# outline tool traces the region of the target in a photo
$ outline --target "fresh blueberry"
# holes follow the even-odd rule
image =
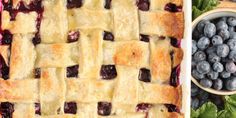
[[[211,46],[213,47],[208,47],[206,50],[206,52],[208,55],[213,53],[217,53],[216,52],[217,47],[215,46]]]
[[[207,20],[203,20],[199,22],[197,26],[197,30],[201,33],[203,33],[205,25],[208,23],[209,23],[211,22]]]
[[[197,42],[194,40],[192,40],[192,56],[197,50]]]
[[[230,32],[230,38],[232,39],[236,39],[236,32],[232,31],[234,32]]]
[[[229,59],[230,59],[235,62],[236,62],[236,51],[230,51],[229,55]]]
[[[215,62],[212,67],[215,72],[223,72],[224,68],[224,66],[219,62]]]
[[[202,50],[206,49],[209,45],[210,43],[210,42],[209,38],[205,37],[203,37],[199,39],[197,43],[197,47]]]
[[[220,73],[221,77],[225,79],[230,77],[231,75],[232,74],[226,71],[224,71]]]
[[[236,90],[236,77],[232,77],[232,78],[226,80],[225,86],[227,90],[233,91]]]
[[[195,69],[193,69],[192,72],[192,76],[196,79],[201,79],[205,78],[205,75],[200,73]]]
[[[194,69],[197,63],[196,61],[192,60],[191,65],[192,69]]]
[[[229,29],[228,27],[229,32],[235,32],[235,27],[230,26]]]
[[[218,20],[221,21],[227,22],[227,17],[222,17]]]
[[[192,82],[191,87],[191,96],[196,96],[198,93],[199,88],[194,84]]]
[[[229,39],[227,42],[228,47],[229,45],[230,50],[232,50],[236,51],[236,39]]]
[[[199,62],[197,61],[202,61],[206,59],[206,55],[203,51],[199,51],[195,53],[193,58],[195,62],[196,61]]]
[[[221,59],[219,56],[214,53],[212,53],[208,55],[208,61],[212,63],[219,62]]]
[[[191,100],[191,108],[196,109],[199,107],[199,99],[197,98],[195,98]]]
[[[216,36],[213,36],[212,40],[212,44],[215,45],[223,44],[223,39],[218,35],[214,35]]]
[[[204,35],[210,38],[216,34],[216,28],[214,24],[212,23],[207,23],[204,28]]]
[[[212,85],[213,84],[211,80],[207,79],[202,79],[201,78],[200,83],[203,87],[210,88]]]
[[[236,18],[234,17],[229,17],[227,20],[228,25],[233,26],[233,27],[236,26]]]
[[[216,79],[213,84],[213,88],[216,90],[221,90],[223,87],[223,81],[220,79]]]
[[[196,68],[198,72],[202,74],[206,74],[206,73],[210,72],[210,68],[211,70],[210,65],[207,61],[201,61],[197,64]]]
[[[226,63],[225,66],[226,71],[230,73],[235,73],[236,71],[236,66],[233,61],[230,61]]]
[[[217,21],[216,28],[217,30],[226,29],[228,29],[228,26],[225,21],[219,21],[218,23]]]
[[[219,57],[224,57],[228,56],[229,52],[229,47],[227,46],[229,45],[223,44],[217,46],[217,51],[216,52]]]
[[[199,90],[199,96],[198,96],[201,101],[203,100],[207,100],[209,98],[209,94],[205,91],[203,90]],[[211,80],[210,79],[210,81],[211,81]]]
[[[228,30],[224,29],[223,29],[219,31],[218,34],[218,35],[222,37],[223,40],[225,40],[229,38],[230,36],[230,32]]]
[[[207,72],[207,77],[212,80],[216,80],[218,78],[219,74],[218,72],[215,72],[211,70],[208,74]]]
[[[197,30],[195,29],[192,34],[192,36],[194,39],[198,39],[204,36],[204,35]]]

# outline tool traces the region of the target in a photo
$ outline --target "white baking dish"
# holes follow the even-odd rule
[[[183,8],[185,19],[185,23],[184,38],[182,41],[181,46],[184,52],[184,55],[183,60],[181,64],[180,79],[182,86],[183,95],[182,102],[182,113],[184,113],[185,118],[190,118],[190,99],[191,93],[190,95],[191,87],[191,46],[192,48],[191,40],[192,42],[191,35],[192,34],[191,27],[192,26],[191,24],[192,18],[191,11],[191,0],[184,0],[184,4]]]

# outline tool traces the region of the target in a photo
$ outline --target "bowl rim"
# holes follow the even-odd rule
[[[204,13],[195,19],[192,23],[192,31],[194,30],[197,24],[207,16],[216,13],[224,12],[229,13],[229,12],[234,13],[236,14],[236,9],[226,8],[219,8],[217,9],[216,9],[209,11],[205,13]],[[201,85],[200,84],[191,74],[191,78],[192,82],[200,88],[210,93],[218,95],[229,95],[236,94],[236,90],[234,91],[220,90],[216,90],[212,88],[206,88]]]

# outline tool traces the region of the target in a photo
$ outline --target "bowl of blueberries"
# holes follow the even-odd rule
[[[230,9],[216,9],[203,14],[193,21],[192,28],[193,28],[192,33],[192,67],[191,71],[192,77],[192,82],[202,89],[210,93],[221,95],[227,95],[236,94],[236,10]]]

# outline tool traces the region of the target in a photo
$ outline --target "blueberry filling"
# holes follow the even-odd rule
[[[145,68],[141,68],[139,72],[139,77],[137,78],[141,81],[146,82],[151,82],[151,79],[150,70]]]
[[[108,32],[104,31],[103,38],[105,40],[110,41],[114,41],[114,37],[112,33],[110,32]]]
[[[78,73],[79,65],[77,65],[73,66],[67,67],[67,77],[78,77]]]
[[[176,66],[176,67],[172,69],[170,80],[170,85],[175,86],[173,87],[177,87],[179,84],[179,77],[180,69],[180,65]]]
[[[78,8],[82,6],[82,0],[67,0],[67,8],[70,9],[74,8]]]
[[[167,11],[172,12],[181,12],[182,10],[182,6],[176,6],[176,5],[172,3],[168,3],[168,5],[167,3],[164,9]]]
[[[40,103],[35,103],[35,114],[41,115],[41,110]]]
[[[6,64],[2,56],[0,54],[0,77],[1,77],[5,80],[9,79],[9,68]]]
[[[76,114],[77,110],[77,106],[75,102],[67,102],[66,104],[65,102],[64,108],[64,112],[67,113],[72,114]]]
[[[177,39],[172,37],[171,39],[170,37],[171,41],[171,45],[175,47],[180,47],[181,45],[181,44],[180,40]]]
[[[41,39],[39,35],[39,33],[38,31],[35,35],[35,36],[32,40],[33,44],[36,45],[40,43],[41,41]]]
[[[110,9],[111,7],[111,0],[105,0],[105,4],[104,8],[106,9]]]
[[[12,103],[6,102],[2,102],[0,105],[0,113],[2,116],[2,118],[12,118],[12,115],[14,111],[14,105]]]
[[[3,0],[3,2],[2,3],[4,8],[3,9],[8,11],[12,10],[12,0],[6,0],[8,1]]]
[[[148,112],[149,110],[152,106],[151,104],[145,103],[141,103],[136,106],[136,111],[139,112]]]
[[[5,30],[2,32],[2,36],[3,36],[1,44],[6,45],[10,45],[12,41],[13,35],[9,32],[11,31]]]
[[[146,11],[150,10],[149,9],[150,4],[149,0],[138,0],[137,2],[137,6],[139,10]]]
[[[168,108],[168,112],[176,112],[180,113],[180,111],[178,107],[174,105],[170,104],[166,104],[164,105]]]
[[[145,42],[149,42],[149,40],[150,40],[148,35],[142,35],[141,33],[140,38],[140,40]]]
[[[117,73],[115,65],[102,65],[100,72],[100,74],[102,78],[102,79],[109,80],[115,78],[117,75]]]
[[[78,31],[70,31],[67,38],[69,43],[78,41],[78,40],[80,36],[80,32]]]
[[[35,78],[40,78],[41,74],[41,69],[39,68],[37,68],[34,70]]]
[[[97,108],[98,112],[97,110],[98,114],[98,115],[105,116],[107,116],[111,114],[112,104],[108,102],[98,102],[98,107]]]
[[[42,10],[42,0],[36,0],[32,1],[29,5],[26,5],[22,2],[19,3],[19,5],[18,10],[24,12],[34,11],[38,11]]]

